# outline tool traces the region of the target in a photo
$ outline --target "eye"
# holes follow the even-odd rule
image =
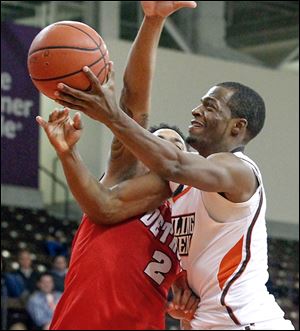
[[[211,103],[207,103],[206,105],[206,109],[209,111],[216,111],[216,109],[215,105]]]

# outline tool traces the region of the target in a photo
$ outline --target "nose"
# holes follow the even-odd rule
[[[192,110],[192,115],[196,117],[197,116],[201,116],[201,111],[200,106],[198,106]]]

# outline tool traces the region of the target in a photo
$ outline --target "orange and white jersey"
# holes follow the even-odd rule
[[[174,232],[178,239],[178,249],[181,256],[182,267],[187,270],[188,281],[191,288],[201,299],[194,319],[191,323],[193,329],[222,329],[281,318],[285,315],[275,301],[274,297],[269,293],[265,285],[268,279],[267,250],[267,236],[265,215],[266,209],[266,200],[260,171],[253,161],[241,152],[233,153],[252,168],[257,177],[259,185],[255,193],[248,201],[241,203],[235,203],[231,202],[218,193],[205,192],[195,188],[185,186],[173,199],[172,215]],[[175,186],[170,183],[171,189]]]

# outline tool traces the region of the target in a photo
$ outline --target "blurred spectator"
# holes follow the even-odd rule
[[[4,262],[1,257],[1,330],[5,330],[7,326],[7,322],[8,302],[8,295],[7,286],[5,280],[5,262]]]
[[[24,290],[30,292],[28,293],[32,293],[36,288],[36,284],[37,280],[38,279],[40,274],[33,268],[32,263],[31,252],[27,250],[23,250],[19,251],[18,256],[19,269],[15,272],[16,275],[20,275],[23,280],[24,286]]]
[[[12,324],[9,329],[10,330],[27,330],[27,329],[26,325],[20,322],[15,322],[17,323]]]
[[[51,268],[50,273],[53,277],[56,291],[63,292],[64,290],[64,283],[66,274],[68,270],[68,266],[66,257],[61,255],[59,255],[54,258],[53,263],[52,270]]]
[[[53,314],[55,307],[61,296],[61,292],[54,291],[54,283],[52,275],[45,273],[41,275],[39,280],[37,284],[39,290],[32,294],[29,299],[27,305],[27,310],[31,317],[35,325],[40,329],[44,330],[48,330]]]
[[[46,251],[49,256],[54,257],[58,255],[61,255],[66,256],[67,254],[67,248],[66,244],[64,240],[60,235],[56,235],[56,237],[52,236],[53,235],[48,235],[46,241],[45,240],[45,245]]]
[[[18,274],[15,272],[11,272],[13,273],[5,273],[3,276],[4,284],[6,289],[6,293],[8,297],[13,298],[19,298],[23,295],[22,294],[26,295],[25,286],[23,278]]]

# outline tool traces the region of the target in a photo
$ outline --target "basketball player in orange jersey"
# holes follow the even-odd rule
[[[234,82],[228,82],[215,85],[201,98],[200,104],[193,109],[192,114],[194,118],[191,123],[187,140],[192,147],[198,151],[198,155],[181,151],[168,142],[159,139],[142,128],[119,109],[115,100],[113,76],[102,88],[88,68],[83,68],[93,85],[93,93],[84,93],[62,85],[59,97],[60,103],[82,111],[91,117],[105,124],[128,149],[148,167],[164,179],[186,185],[183,193],[174,204],[173,216],[176,230],[176,221],[180,216],[182,228],[189,228],[193,234],[188,251],[184,251],[183,264],[187,271],[189,284],[201,300],[191,325],[191,329],[228,330],[290,330],[294,329],[290,321],[284,319],[284,313],[267,290],[265,285],[268,279],[267,252],[267,235],[265,222],[266,200],[261,174],[256,164],[243,153],[245,147],[263,128],[265,117],[265,105],[260,95],[247,86]],[[165,14],[156,10],[157,6],[168,7],[177,2],[168,1],[144,1],[143,6],[146,17],[154,22],[151,30],[156,39],[156,31],[161,29],[165,20]],[[145,55],[149,51],[143,47],[137,51]],[[140,29],[139,33],[144,34],[151,39],[151,34]],[[181,297],[180,293],[174,297],[176,306]],[[154,66],[154,62],[148,61],[148,67]],[[145,65],[139,70],[145,70]],[[178,228],[179,238],[182,239]]]
[[[177,241],[174,237],[168,201],[161,203],[171,195],[167,184],[157,176],[148,172],[116,139],[113,143],[107,172],[100,183],[88,172],[81,159],[76,147],[82,131],[82,125],[80,114],[75,114],[73,121],[69,115],[69,110],[60,111],[54,111],[47,122],[38,116],[37,122],[42,126],[61,160],[70,189],[85,213],[72,245],[72,255],[66,280],[64,293],[56,309],[50,328],[54,330],[85,329],[164,329],[164,324],[168,290],[179,269],[177,257]],[[140,99],[137,92],[134,102],[129,102],[128,93],[123,93],[122,106],[141,126],[146,126],[149,108],[150,83],[153,70],[146,70],[138,82],[144,88]],[[184,312],[177,311],[177,316],[185,318],[192,316],[198,302],[187,286],[183,283],[184,297],[182,303]],[[168,129],[160,129],[155,133],[160,137],[173,142],[176,148],[184,149],[184,141],[175,131]],[[131,68],[136,55],[130,54],[127,67]],[[138,37],[132,53],[145,41]],[[148,54],[151,58],[155,56],[156,49],[155,45],[149,46],[153,51]],[[181,1],[173,11],[190,4]],[[125,73],[125,81],[129,81],[133,78]],[[158,42],[158,38],[149,41],[154,44]]]

